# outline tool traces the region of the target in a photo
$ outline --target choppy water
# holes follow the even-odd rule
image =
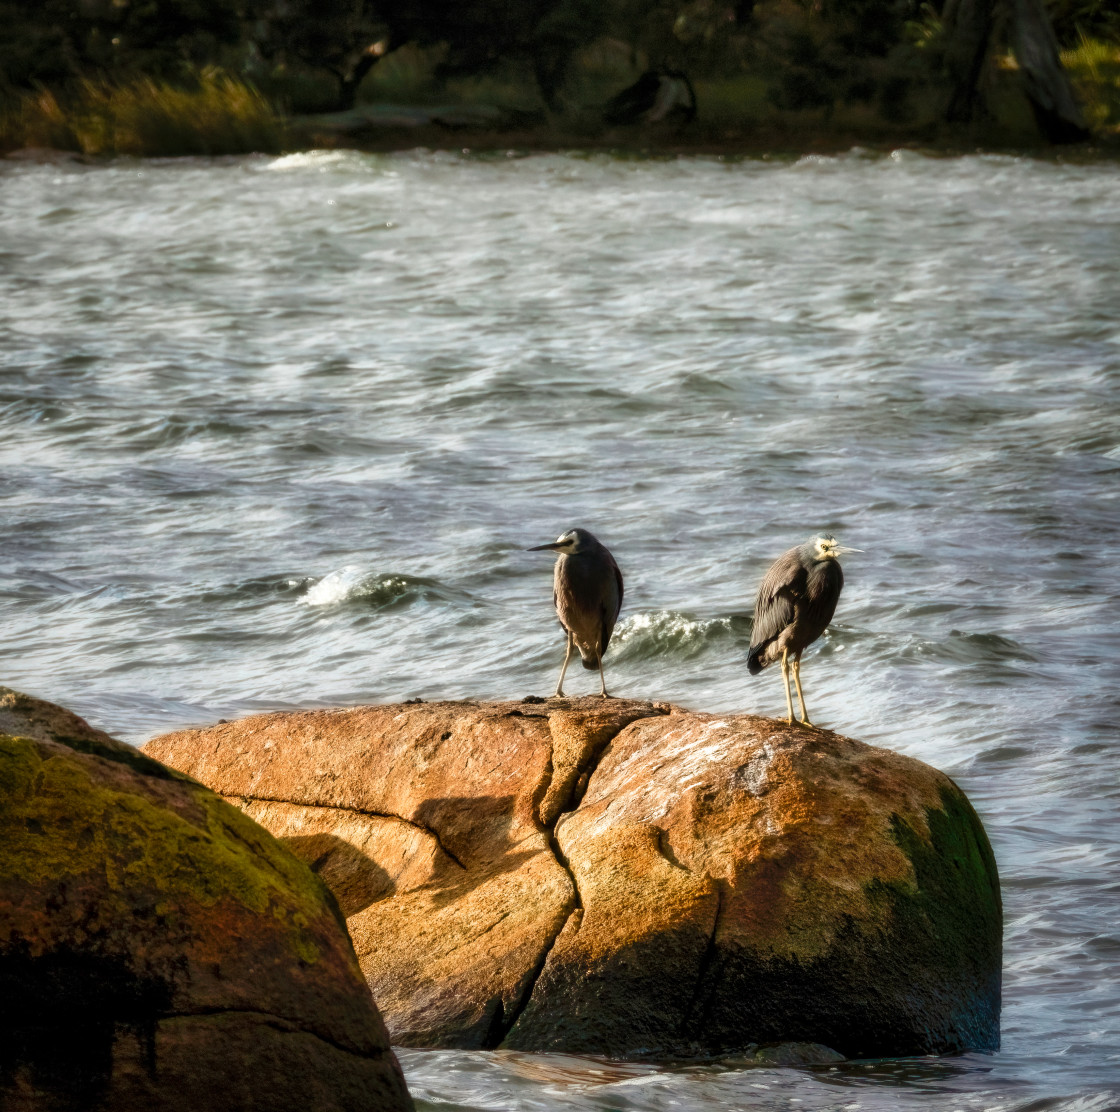
[[[848,581],[833,630],[805,660],[806,691],[815,720],[933,762],[961,781],[986,821],[1001,868],[1007,916],[1003,1051],[993,1056],[796,1069],[719,1065],[670,1071],[548,1056],[407,1051],[402,1057],[421,1109],[980,1109],[1097,1112],[1120,1107],[1120,822],[1117,543],[1120,539],[1120,167],[995,158],[872,157],[858,154],[793,162],[319,153],[275,158],[58,167],[0,165],[0,681],[64,703],[126,739],[266,708],[432,697],[547,695],[562,657],[546,557],[521,551],[581,523],[611,545],[627,577],[624,617],[607,662],[613,690],[708,709],[783,710],[779,678],[745,674],[752,590],[772,557],[820,528],[865,551],[844,561]],[[580,670],[571,691],[596,682]]]

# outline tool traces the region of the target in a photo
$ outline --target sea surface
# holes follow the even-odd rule
[[[843,559],[847,582],[833,626],[804,659],[805,692],[815,721],[930,762],[959,780],[986,823],[1000,867],[1006,912],[1003,1049],[991,1055],[786,1068],[721,1064],[651,1067],[550,1055],[405,1050],[401,1058],[420,1110],[965,1110],[1106,1112],[1120,1101],[1120,164],[856,151],[843,156],[745,160],[413,152],[40,165],[0,162],[0,682],[64,704],[127,741],[260,710],[398,700],[550,694],[562,657],[547,554],[523,551],[581,524],[611,547],[626,577],[626,602],[605,667],[612,691],[711,711],[783,712],[780,675],[745,671],[753,593],[769,561],[819,530],[863,551]],[[597,676],[575,669],[568,693],[597,690]]]

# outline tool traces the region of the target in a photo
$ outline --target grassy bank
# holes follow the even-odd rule
[[[64,94],[44,89],[11,99],[0,114],[0,150],[39,147],[73,151],[92,156],[130,155],[161,156],[237,154],[258,151],[276,152],[285,148],[284,121],[271,104],[251,86],[222,73],[202,73],[188,88],[144,78],[117,85],[88,79]]]
[[[936,98],[928,87],[912,97],[903,115],[884,113],[876,103],[843,103],[798,109],[782,106],[765,78],[756,74],[695,81],[699,116],[692,122],[608,128],[602,121],[602,103],[634,76],[595,57],[573,77],[563,112],[546,112],[532,81],[511,72],[504,77],[435,82],[435,58],[406,49],[375,70],[362,88],[357,115],[370,117],[354,127],[329,116],[288,117],[277,106],[286,100],[283,87],[269,88],[269,98],[251,84],[217,71],[201,72],[186,86],[141,77],[125,83],[85,80],[62,93],[43,89],[13,97],[0,108],[0,153],[30,147],[70,150],[88,156],[175,156],[274,152],[318,146],[390,150],[421,146],[441,148],[604,149],[661,152],[745,153],[843,150],[857,144],[872,147],[911,145],[951,149],[1023,149],[1041,145],[1013,63],[995,68],[988,90],[989,118],[967,128],[950,128],[937,120]],[[1062,56],[1096,139],[1109,146],[1120,144],[1120,45],[1086,39]],[[399,115],[433,105],[449,106],[407,126],[401,125]],[[490,111],[492,120],[470,119],[470,109]]]

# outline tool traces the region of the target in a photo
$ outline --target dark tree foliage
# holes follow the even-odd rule
[[[513,64],[534,74],[544,103],[556,110],[579,50],[607,38],[630,49],[633,70],[712,77],[753,73],[768,81],[774,101],[784,109],[830,111],[836,103],[875,102],[885,118],[904,120],[909,98],[926,95],[942,69],[954,90],[949,119],[973,119],[980,73],[990,53],[994,25],[1015,21],[1026,0],[301,0],[0,0],[0,91],[62,86],[86,76],[123,80],[141,74],[182,82],[211,64],[250,77],[271,93],[286,98],[293,81],[313,75],[317,108],[353,107],[359,84],[383,55],[407,44],[442,48],[441,77],[476,74]],[[1120,39],[1120,0],[1045,0],[1061,46],[1075,45],[1081,35]],[[953,28],[941,45],[920,53],[909,30],[918,25]]]
[[[905,25],[920,15],[920,3],[916,0],[823,0],[817,8],[823,21],[832,28],[830,37],[845,54],[857,58],[884,57],[903,40]]]
[[[305,67],[327,69],[337,78],[339,89],[337,108],[351,108],[360,81],[375,63],[389,30],[378,5],[367,0],[245,0],[251,5],[246,35],[251,56],[263,59],[269,68]]]
[[[467,4],[458,0],[383,0],[382,13],[394,45],[412,41],[422,45],[447,43],[448,55],[442,71],[447,75],[480,72],[504,60],[526,61],[531,65],[545,102],[554,108],[575,51],[600,36],[606,24],[606,6],[603,0],[476,0]]]
[[[739,3],[725,0],[614,0],[607,7],[608,33],[644,54],[650,64],[660,70],[710,74],[734,72],[741,68],[744,58],[744,49],[755,4],[754,0],[743,0]]]
[[[771,77],[771,99],[782,109],[793,111],[823,109],[828,114],[837,103],[875,103],[881,115],[895,123],[905,119],[909,111],[908,98],[922,78],[920,61],[907,40],[909,24],[921,14],[920,0],[765,0],[756,10],[760,64]]]
[[[30,87],[36,84],[55,85],[86,75],[120,76],[141,73],[157,76],[177,76],[194,67],[218,62],[224,50],[236,47],[243,37],[244,11],[232,0],[0,0],[0,84],[12,87]]]
[[[253,52],[271,66],[321,67],[334,73],[339,83],[339,108],[351,106],[359,83],[384,52],[412,42],[420,46],[444,45],[448,51],[440,69],[442,77],[482,72],[502,62],[527,62],[536,76],[544,101],[554,107],[574,52],[603,33],[606,7],[601,0],[244,0],[249,6],[246,36]]]
[[[1047,7],[1059,42],[1063,48],[1075,47],[1083,36],[1120,42],[1120,0],[1048,0]]]

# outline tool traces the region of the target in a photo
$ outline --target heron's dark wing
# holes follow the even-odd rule
[[[844,582],[843,573],[838,561],[831,559],[815,563],[807,575],[804,596],[799,605],[800,618],[811,640],[815,640],[829,625],[833,617]]]
[[[800,560],[798,548],[793,548],[782,555],[769,569],[763,579],[756,598],[750,655],[754,657],[767,644],[776,639],[787,626],[794,620],[797,601],[804,594],[807,576],[806,571]]]
[[[602,605],[602,627],[600,645],[600,655],[605,652],[611,638],[621,607],[624,591],[624,582],[621,572],[610,553],[606,553],[606,558],[613,573],[613,582],[607,580]]]
[[[554,580],[555,605],[561,624],[575,636],[577,645],[584,645],[591,653],[599,641],[601,629],[601,613],[603,597],[603,569],[597,568],[595,562],[585,554],[561,556],[557,561]]]

